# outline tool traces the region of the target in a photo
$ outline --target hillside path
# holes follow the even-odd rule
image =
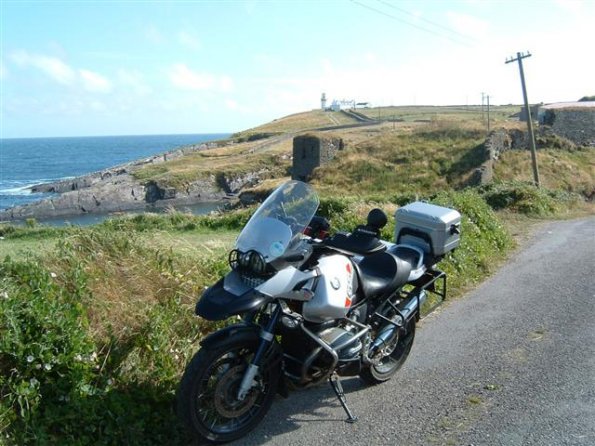
[[[257,429],[234,444],[241,445],[491,445],[595,445],[595,217],[543,224],[519,252],[491,278],[461,299],[451,303],[421,322],[411,355],[396,377],[382,385],[366,388],[358,378],[343,379],[349,405],[360,418],[354,425],[343,422],[345,416],[329,385],[291,393],[288,399],[276,398],[271,410]]]

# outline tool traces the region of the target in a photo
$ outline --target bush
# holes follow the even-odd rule
[[[55,274],[46,271],[34,262],[14,262],[7,258],[0,265],[0,320],[0,391],[2,395],[0,410],[0,426],[4,428],[10,427],[7,432],[19,443],[39,440],[39,430],[35,427],[41,419],[52,419],[50,406],[63,406],[73,399],[86,395],[93,395],[97,390],[94,385],[95,371],[98,359],[95,345],[88,335],[83,303],[88,298],[84,281],[79,278],[80,271],[72,270],[66,278],[71,285],[68,290],[60,285]]]
[[[578,196],[569,192],[554,191],[543,188],[538,188],[531,184],[519,182],[503,182],[501,183],[493,183],[480,187],[478,191],[481,195],[492,208],[496,210],[506,209],[521,213],[530,216],[542,217],[555,215],[565,208],[578,200]]]
[[[505,257],[506,253],[514,244],[512,239],[488,204],[473,190],[462,192],[444,192],[437,195],[430,201],[436,204],[456,209],[462,214],[461,242],[459,247],[439,265],[448,274],[449,286],[449,294],[457,294],[470,285],[478,282],[493,270],[496,265]]]

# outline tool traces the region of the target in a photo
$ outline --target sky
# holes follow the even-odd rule
[[[519,52],[532,54],[523,61],[530,103],[578,100],[582,96],[595,94],[595,25],[595,0],[516,0],[512,1],[444,0],[392,1],[388,0],[244,1],[23,1],[0,0],[0,137],[30,137],[238,132],[286,115],[318,108],[323,91],[329,100],[342,99],[370,102],[373,106],[480,104],[482,92],[490,95],[491,104],[520,104],[522,100],[518,63],[504,63]]]

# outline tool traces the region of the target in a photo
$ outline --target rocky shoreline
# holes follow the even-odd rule
[[[46,219],[92,214],[105,214],[132,211],[154,211],[166,208],[188,206],[206,202],[216,202],[232,198],[245,186],[257,184],[260,177],[260,171],[234,178],[227,178],[213,175],[209,178],[191,183],[182,188],[163,186],[154,181],[142,182],[134,178],[134,172],[148,164],[156,164],[182,157],[187,153],[206,148],[201,146],[184,148],[117,166],[71,179],[36,185],[31,188],[32,193],[54,193],[52,197],[28,204],[0,210],[0,222],[18,221],[31,218]]]

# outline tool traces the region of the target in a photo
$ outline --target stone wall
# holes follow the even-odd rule
[[[343,141],[339,138],[326,138],[313,135],[301,135],[294,138],[293,143],[293,156],[292,179],[303,181],[308,181],[311,177],[314,169],[328,162],[333,159],[338,151],[343,149]]]
[[[539,105],[534,105],[530,106],[531,116],[533,121],[537,119],[539,111],[540,105],[542,104],[537,104]],[[527,109],[525,106],[522,106],[521,109],[519,116],[519,121],[524,122],[528,122]]]
[[[486,159],[497,160],[502,152],[509,150],[526,150],[529,146],[529,140],[527,132],[521,130],[515,129],[508,130],[504,129],[498,129],[491,132],[488,136],[485,143],[486,151]]]
[[[577,144],[583,146],[595,146],[595,109],[591,108],[566,108],[562,109],[551,109],[547,110],[543,120],[547,123],[551,125],[551,128],[554,133],[568,139]]]
[[[510,150],[523,150],[527,149],[529,144],[527,133],[521,130],[515,129],[508,130],[504,129],[498,129],[491,132],[486,139],[484,144],[485,148],[484,156],[484,160],[480,167],[476,169],[469,181],[469,185],[476,185],[485,184],[491,182],[493,178],[493,166],[503,152]]]

